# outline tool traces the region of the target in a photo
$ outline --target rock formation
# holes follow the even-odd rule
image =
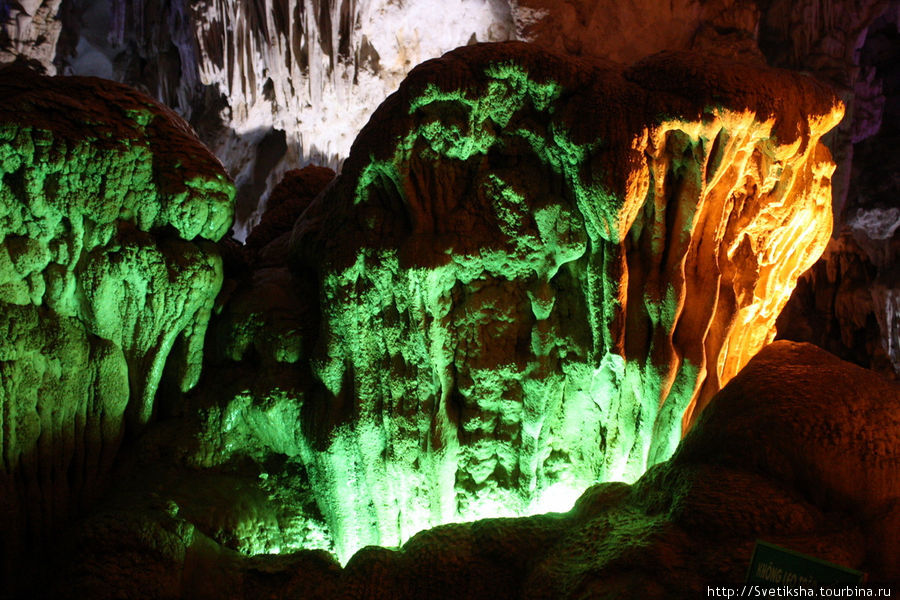
[[[800,272],[815,261],[830,232],[829,177],[834,167],[819,139],[841,117],[841,107],[828,89],[808,78],[740,62],[685,54],[664,54],[627,68],[603,61],[573,60],[523,44],[466,47],[417,68],[363,130],[341,176],[309,204],[331,173],[309,169],[293,175],[298,197],[274,205],[245,248],[227,255],[241,255],[217,306],[203,385],[137,444],[130,460],[145,465],[118,479],[117,491],[72,538],[91,561],[103,562],[110,538],[131,538],[126,556],[159,555],[159,570],[215,568],[216,561],[247,566],[238,555],[324,548],[345,559],[368,543],[394,547],[428,526],[485,516],[528,514],[568,508],[593,481],[631,480],[671,455],[684,430],[714,394],[774,335],[774,320]],[[81,587],[96,577],[89,564],[68,564]],[[157,584],[177,587],[185,582],[162,578]],[[149,566],[141,577],[158,578]]]
[[[780,334],[789,339],[808,341],[829,349],[844,358],[896,378],[900,375],[900,274],[897,270],[900,253],[900,187],[896,176],[900,163],[895,149],[900,138],[900,78],[899,9],[895,8],[874,21],[865,36],[853,39],[852,50],[846,50],[858,65],[852,72],[859,74],[844,85],[853,85],[852,117],[842,123],[832,144],[836,149],[836,158],[844,156],[835,190],[836,218],[840,226],[821,261],[804,276],[779,325]],[[830,60],[832,77],[839,78],[842,63],[837,58]],[[832,53],[843,46],[829,43]],[[839,57],[847,64],[851,57]]]
[[[301,169],[289,170],[280,182],[273,190],[267,201],[266,211],[262,216],[260,223],[255,226],[244,244],[244,251],[250,259],[258,258],[257,254],[274,240],[290,232],[297,219],[315,198],[335,176],[335,172],[328,168],[309,165]],[[282,254],[282,259],[287,256]]]
[[[11,562],[23,558],[69,517],[90,503],[101,491],[127,425],[134,434],[159,410],[158,390],[165,381],[175,390],[188,390],[199,378],[206,325],[223,276],[218,250],[208,241],[221,239],[232,222],[233,188],[218,161],[196,139],[185,122],[165,107],[125,86],[90,78],[46,78],[15,67],[0,71],[0,359],[3,368],[0,377],[0,514],[0,562],[7,582]]]
[[[32,596],[54,579],[53,597],[668,597],[744,574],[753,538],[760,537],[897,581],[896,386],[808,347],[776,342],[742,369],[775,335],[775,321],[799,277],[822,253],[777,324],[781,335],[812,341],[862,365],[900,373],[896,168],[896,15],[879,0],[781,2],[680,0],[647,13],[645,0],[622,1],[607,10],[588,2],[453,0],[436,13],[423,1],[164,2],[47,2],[0,3],[0,57],[132,81],[187,116],[240,182],[237,233],[248,243],[216,242],[231,224],[234,192],[221,165],[174,113],[130,89],[92,79],[44,80],[15,69],[0,73],[0,516],[0,577]],[[363,129],[337,181],[329,168],[294,170],[265,198],[283,170],[317,156],[338,164],[370,109],[419,61],[456,45],[516,35],[536,45],[470,46],[417,68]],[[487,516],[567,510],[586,487],[591,486],[571,513],[423,528]],[[765,62],[807,71],[840,87],[836,94],[809,75],[768,69]],[[835,161],[843,171],[834,212],[830,200]],[[646,564],[663,565],[663,580],[648,578]],[[259,196],[267,212],[250,232]],[[834,135],[844,103],[853,113]],[[477,8],[473,22],[453,18]]]
[[[747,64],[680,54],[661,55],[625,69],[600,61],[575,61],[522,44],[465,47],[418,67],[364,128],[338,180],[304,212],[293,232],[298,263],[316,274],[321,325],[309,359],[315,383],[303,403],[310,444],[299,447],[340,555],[366,544],[396,545],[425,526],[487,514],[524,514],[571,502],[592,480],[631,480],[672,453],[685,428],[717,390],[774,336],[774,323],[798,276],[816,260],[830,234],[830,156],[818,139],[842,117],[836,98],[814,80]]]
[[[469,42],[511,40],[514,34],[507,0],[446,0],[437,11],[432,0],[318,0],[312,3],[299,0],[168,2],[162,4],[128,0],[74,2],[60,14],[68,36],[60,46],[57,60],[64,72],[102,76],[136,85],[173,107],[196,127],[204,141],[223,162],[238,186],[236,232],[242,240],[259,216],[253,214],[262,193],[270,190],[286,170],[312,162],[336,168],[348,154],[351,143],[378,104],[395,89],[413,66]]]
[[[575,55],[608,57],[627,62],[664,49],[683,49],[761,60],[773,66],[805,71],[835,86],[849,116],[824,139],[837,166],[833,181],[835,236],[824,262],[807,274],[797,298],[783,319],[784,338],[824,345],[848,358],[894,377],[900,376],[900,289],[895,271],[897,235],[878,236],[877,231],[897,231],[900,217],[892,182],[896,114],[897,82],[897,36],[900,6],[888,0],[774,0],[770,2],[723,0],[708,2],[681,0],[662,4],[646,0],[631,0],[613,3],[583,1],[560,3],[549,0],[517,0],[514,12],[519,38]],[[860,286],[858,276],[843,282],[836,261],[858,261],[854,252],[838,260],[846,245],[836,239],[846,230],[859,240],[872,297],[841,315],[821,313],[825,297]],[[874,347],[875,361],[855,349],[860,344]],[[854,300],[848,296],[833,299],[848,308]],[[830,322],[842,319],[846,325],[838,330]],[[604,35],[609,30],[629,32],[624,35]],[[808,293],[818,295],[819,303],[810,302]],[[849,320],[863,325],[849,327]],[[876,228],[870,236],[868,223]],[[865,188],[888,188],[877,191]]]
[[[897,410],[900,388],[864,369],[845,363],[812,345],[777,342],[762,350],[712,401],[670,461],[649,471],[617,504],[608,500],[610,485],[585,494],[576,507],[592,515],[576,534],[569,535],[529,577],[525,598],[610,597],[697,597],[712,580],[743,582],[755,539],[762,539],[868,573],[872,582],[898,581],[899,574],[900,481],[894,476],[900,460],[900,414]],[[647,565],[665,565],[652,578]]]
[[[851,233],[847,232],[837,239],[830,242],[821,260],[800,279],[791,300],[777,320],[778,338],[808,340],[842,358],[889,375],[894,375],[900,353],[898,347],[900,319],[897,315],[900,279],[894,273],[895,266],[886,266],[881,274]],[[882,342],[881,330],[889,330],[887,348]],[[897,256],[900,244],[894,242],[889,256]]]
[[[56,52],[56,45],[64,24],[57,16],[62,0],[24,0],[20,2],[3,2],[0,6],[0,64],[12,62],[20,57],[30,60],[51,74],[55,72],[54,60]]]
[[[780,341],[763,349],[711,402],[671,459],[654,467],[634,484],[606,483],[593,486],[565,513],[447,525],[417,534],[400,549],[368,548],[357,553],[343,569],[321,552],[303,551],[284,556],[243,557],[218,546],[191,524],[185,512],[161,499],[150,509],[122,503],[82,523],[78,535],[61,544],[64,551],[74,546],[54,590],[59,598],[169,597],[174,598],[273,598],[399,600],[418,598],[457,599],[694,598],[703,596],[708,585],[743,582],[757,538],[867,573],[870,582],[895,584],[900,580],[900,491],[895,473],[900,462],[900,388],[874,373],[842,361],[811,345]]]
[[[696,50],[723,56],[741,57],[762,62],[762,55],[756,43],[756,34],[762,10],[755,0],[676,0],[662,4],[651,0],[625,0],[618,2],[596,2],[581,0],[560,4],[551,0],[515,0],[510,2],[519,38],[570,55],[606,58],[627,64],[664,50]],[[608,35],[609,31],[627,31],[629,35]]]
[[[630,63],[661,50],[689,50],[806,71],[836,86],[850,116],[825,139],[837,166],[834,182],[835,238],[870,206],[860,194],[852,173],[882,169],[881,152],[856,154],[888,119],[882,114],[896,96],[891,57],[876,66],[866,58],[873,40],[896,37],[897,5],[889,0],[679,0],[662,4],[651,0],[593,1],[507,0],[443,2],[438,12],[425,0],[398,2],[375,0],[296,2],[169,2],[162,5],[134,0],[47,1],[0,5],[0,63],[26,55],[51,71],[102,76],[138,86],[187,117],[239,183],[236,235],[243,240],[265,208],[265,197],[286,170],[313,161],[337,165],[346,157],[352,140],[377,105],[417,63],[464,43],[518,38],[575,56],[593,56]],[[882,350],[893,357],[889,364],[878,361],[875,366],[900,375],[900,358],[894,342],[900,322],[896,308],[899,295],[891,270],[876,266],[874,255],[868,257],[879,287],[869,313],[857,315],[854,320],[879,322]],[[847,337],[830,328],[829,347],[839,347]],[[805,315],[810,305],[798,299],[793,315]],[[824,324],[809,321],[801,328],[818,329]],[[841,347],[841,356],[853,356],[852,348]]]

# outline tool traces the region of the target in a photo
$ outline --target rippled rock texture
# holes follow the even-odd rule
[[[55,70],[53,63],[56,52],[56,44],[63,28],[63,23],[59,16],[61,0],[25,0],[21,2],[4,2],[0,7],[0,64],[12,62],[18,57],[26,58],[45,69],[52,74]]]
[[[860,67],[855,81],[851,115],[842,122],[832,146],[839,167],[836,177],[834,204],[839,226],[822,260],[801,279],[797,292],[788,305],[779,328],[780,334],[789,339],[812,342],[846,359],[894,378],[900,377],[900,218],[900,180],[896,175],[900,167],[900,158],[895,150],[900,139],[900,47],[898,29],[900,11],[896,5],[872,23],[865,36],[857,36],[853,55]],[[833,53],[842,46],[831,43],[827,46]],[[849,33],[861,26],[850,21]],[[840,71],[832,68],[836,78]]]
[[[845,226],[856,229],[857,212],[869,212],[872,197],[858,185],[888,180],[874,173],[894,169],[883,160],[894,146],[889,139],[869,140],[898,119],[890,113],[898,93],[894,68],[898,15],[896,3],[889,0],[730,0],[620,0],[612,3],[587,0],[443,0],[435,11],[431,0],[352,0],[178,1],[159,3],[136,0],[83,0],[71,2],[29,0],[0,7],[0,63],[27,56],[52,71],[108,77],[143,89],[187,118],[226,166],[238,185],[236,234],[243,240],[264,210],[265,197],[286,170],[314,161],[336,167],[347,156],[351,142],[374,110],[416,64],[462,44],[511,39],[524,40],[574,56],[604,57],[628,64],[662,50],[689,50],[715,56],[730,56],[806,72],[835,85],[849,115],[825,140],[838,167],[833,179],[836,239]],[[878,288],[868,313],[855,316],[856,321],[877,320],[882,351],[892,358],[887,362],[856,358],[857,363],[900,375],[900,351],[895,341],[900,322],[896,276],[869,255]],[[855,349],[843,343],[848,336],[823,322],[836,314],[794,328],[828,329],[835,335],[792,337],[837,348],[842,356],[857,356]],[[889,52],[876,64],[869,58],[881,39]],[[813,306],[799,295],[793,315],[809,314]],[[896,191],[889,192],[885,209],[895,208]],[[838,287],[854,287],[855,282],[835,282]],[[868,324],[851,335],[868,334]]]
[[[212,151],[221,159],[237,184],[236,231],[242,240],[259,218],[255,212],[262,193],[270,191],[286,170],[312,162],[337,168],[373,111],[416,64],[468,43],[514,39],[514,31],[508,0],[445,0],[438,5],[431,0],[261,0],[217,0],[154,2],[127,0],[88,0],[63,3],[55,26],[64,23],[62,41],[44,39],[44,53],[59,64],[62,72],[115,79],[146,90],[189,120]],[[7,26],[12,35],[22,36],[12,19]],[[4,43],[0,36],[0,61]]]
[[[232,222],[233,188],[219,162],[199,143],[184,121],[167,108],[125,86],[91,78],[46,78],[14,67],[0,71],[0,392],[0,514],[0,566],[24,558],[57,527],[101,492],[126,427],[135,433],[161,408],[157,393],[163,383],[176,391],[190,389],[199,378],[206,325],[222,279],[221,258],[211,240],[222,238]]]

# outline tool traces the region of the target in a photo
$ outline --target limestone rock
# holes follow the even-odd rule
[[[294,272],[287,266],[289,234],[294,221],[335,174],[330,169],[311,166],[288,173],[270,197],[267,211],[244,245],[224,243],[225,280],[208,330],[202,381],[181,403],[180,418],[157,426],[140,439],[140,477],[118,483],[117,489],[134,490],[165,489],[164,497],[178,507],[182,518],[213,544],[221,544],[224,552],[254,554],[316,548],[333,552],[333,541],[316,503],[315,490],[309,484],[300,449],[306,445],[301,416],[305,390],[309,388],[307,358],[317,332],[318,316],[314,281],[307,274]]]
[[[268,209],[243,246],[234,249],[226,263],[226,282],[218,301],[219,309],[212,323],[209,359],[209,385],[214,386],[238,367],[248,370],[243,377],[236,377],[236,381],[252,381],[251,391],[259,397],[293,388],[292,399],[301,394],[297,370],[302,369],[300,356],[308,356],[309,347],[316,334],[318,311],[315,301],[315,283],[305,275],[292,272],[288,264],[288,249],[291,230],[298,217],[334,177],[334,171],[325,167],[309,166],[288,172],[270,196]],[[244,388],[230,391],[204,390],[200,392],[208,404],[215,404],[221,399],[243,394]]]
[[[785,297],[775,294],[813,260],[828,234],[827,157],[815,140],[840,113],[830,93],[809,80],[733,62],[703,60],[708,80],[691,55],[669,55],[626,69],[610,63],[576,62],[523,45],[472,47],[420,68],[371,122],[339,179],[302,212],[295,228],[293,269],[285,268],[283,226],[306,202],[299,193],[275,206],[250,239],[233,285],[219,298],[202,389],[191,395],[195,433],[174,441],[182,468],[226,471],[248,460],[287,498],[299,487],[316,497],[317,509],[296,517],[320,533],[320,545],[344,559],[367,542],[394,546],[429,525],[493,514],[524,514],[569,507],[579,493],[597,479],[637,478],[647,466],[667,458],[682,435],[685,411],[719,388],[773,333],[773,319]],[[205,535],[231,549],[275,546],[294,534],[253,507],[243,519],[196,523]],[[744,90],[762,79],[781,90],[782,100]],[[723,102],[715,111],[703,113],[711,93]],[[694,298],[724,298],[697,311]],[[302,465],[302,477],[272,461]],[[723,76],[741,68],[741,87]],[[176,498],[185,515],[203,514]],[[265,545],[246,532],[267,530]],[[804,244],[786,244],[799,227]],[[792,113],[768,102],[793,105]]]
[[[852,89],[859,71],[853,68],[858,58],[854,56],[865,39],[865,33],[874,20],[890,6],[890,0],[802,0],[798,1],[775,0],[768,8],[760,24],[761,43],[771,63],[792,68],[799,68],[819,73],[825,78]]]
[[[158,389],[163,382],[176,394],[193,386],[199,376],[205,330],[221,280],[221,260],[212,242],[225,234],[231,222],[233,189],[219,162],[201,145],[183,120],[151,99],[125,86],[90,78],[47,78],[14,67],[0,71],[0,359],[0,421],[3,433],[0,443],[0,504],[2,508],[0,559],[4,572],[30,548],[101,493],[127,423],[135,433],[159,410]]]
[[[317,4],[296,1],[173,2],[160,6],[150,2],[93,0],[59,5],[59,1],[44,2],[51,34],[31,32],[31,16],[12,9],[4,25],[10,39],[36,39],[42,62],[52,68],[56,62],[65,73],[100,76],[143,88],[190,120],[240,184],[237,234],[242,240],[260,216],[255,211],[260,191],[271,190],[286,169],[311,162],[337,166],[346,156],[353,138],[375,108],[415,64],[465,43],[521,39],[575,56],[596,56],[629,63],[662,50],[688,50],[763,62],[763,54],[772,66],[807,70],[845,87],[849,114],[867,112],[858,84],[866,82],[869,74],[855,58],[873,20],[891,4],[885,0],[846,1],[818,0],[763,2],[756,0],[679,0],[662,4],[649,0],[599,3],[585,0],[451,0],[434,12],[426,0],[345,2],[322,0]],[[838,207],[843,206],[852,154],[843,133],[831,149],[842,169],[837,176]],[[36,54],[28,46],[11,44],[9,57]],[[54,47],[59,28],[63,28],[59,46]]]
[[[601,513],[575,526],[572,534],[550,552],[525,585],[526,598],[698,597],[712,581],[743,581],[756,538],[868,573],[871,582],[896,582],[900,577],[897,522],[899,489],[895,474],[900,462],[900,388],[871,372],[844,362],[811,345],[777,342],[762,350],[711,402],[672,459],[647,473],[618,505],[593,503],[588,493],[579,502],[580,508]]]
[[[842,222],[821,261],[803,277],[779,324],[779,335],[788,339],[812,342],[846,359],[896,378],[900,376],[900,232],[900,185],[896,176],[900,163],[895,149],[900,139],[900,67],[900,46],[896,43],[900,11],[888,11],[870,26],[864,43],[855,55],[863,76],[859,77],[872,92],[865,97],[856,85],[853,118],[840,127],[845,142],[852,141],[852,168],[847,160],[841,167],[848,191],[845,204],[842,198],[835,196],[838,222]]]
[[[866,0],[861,2],[841,0],[778,0],[772,3],[760,23],[760,45],[770,64],[784,68],[801,69],[836,85],[851,117],[843,121],[826,140],[838,166],[834,181],[834,204],[836,220],[843,223],[846,204],[855,205],[854,198],[849,194],[854,155],[854,145],[866,133],[875,133],[871,127],[860,127],[863,121],[880,121],[879,115],[864,116],[878,105],[867,98],[872,97],[873,72],[860,64],[861,52],[868,36],[874,33],[874,23],[881,13],[893,13],[894,21],[898,18],[896,8],[888,10],[892,3],[888,0]]]
[[[89,0],[64,4],[61,16],[67,37],[59,47],[58,60],[66,73],[102,76],[148,90],[195,125],[204,141],[223,162],[238,186],[236,232],[242,241],[259,217],[255,211],[262,192],[271,191],[286,170],[312,162],[337,168],[348,152],[353,139],[374,110],[416,64],[469,42],[513,40],[513,25],[507,0],[446,0],[437,11],[430,0],[305,1],[301,0],[210,0],[157,3],[129,0]]]
[[[57,41],[63,27],[62,21],[57,18],[63,0],[24,0],[20,2],[5,2],[0,9],[0,64],[13,62],[18,56],[36,62],[46,73],[55,74],[54,61]]]
[[[35,1],[11,8],[2,27],[9,39],[28,43],[9,43],[9,56],[36,56],[49,68],[59,65],[63,72],[115,79],[146,90],[190,120],[235,177],[242,189],[238,231],[242,240],[259,215],[252,215],[261,190],[271,190],[286,169],[311,162],[336,166],[347,156],[351,142],[372,111],[417,63],[466,43],[519,39],[577,56],[596,56],[629,63],[662,50],[689,50],[767,62],[773,66],[806,70],[846,88],[848,113],[865,112],[859,86],[871,75],[857,62],[858,51],[873,20],[886,10],[897,12],[888,0],[778,0],[679,0],[661,4],[652,0],[628,0],[600,3],[589,0],[451,0],[435,12],[427,0],[337,2],[219,1],[154,3],[129,0],[86,0],[73,4],[50,0],[35,10]],[[836,182],[839,206],[843,206],[852,154],[843,137],[831,150],[842,167]]]
[[[778,337],[782,339],[808,341],[854,363],[893,377],[900,361],[900,350],[897,346],[899,318],[896,312],[898,278],[879,277],[879,269],[849,231],[835,240],[831,240],[821,260],[799,280],[796,290],[778,319]],[[894,243],[893,255],[897,255],[900,244]],[[883,272],[892,273],[891,268],[884,265]],[[879,294],[895,296],[882,298]]]
[[[280,236],[291,231],[296,220],[312,201],[335,177],[335,172],[329,168],[310,165],[301,169],[295,169],[287,172],[280,183],[272,190],[259,223],[255,226],[248,236],[244,248],[252,254],[256,254],[268,244]],[[280,257],[285,260],[286,255]],[[273,255],[272,259],[278,260]]]
[[[754,0],[718,0],[707,2],[696,0],[677,0],[661,4],[652,0],[625,0],[613,3],[593,2],[589,0],[577,0],[561,3],[550,0],[510,0],[518,38],[571,55],[607,58],[625,63],[630,63],[663,50],[697,50],[721,56],[739,57],[764,62],[755,40],[761,9]],[[616,35],[608,35],[612,31],[627,33]]]
[[[320,552],[302,551],[283,556],[243,557],[218,545],[191,523],[189,511],[163,499],[118,501],[84,523],[67,544],[78,544],[55,583],[61,598],[91,597],[270,598],[404,600],[417,598],[491,600],[563,600],[581,598],[701,598],[709,584],[744,581],[757,538],[868,573],[870,583],[900,584],[900,483],[895,476],[900,460],[900,387],[867,370],[842,361],[811,345],[780,341],[766,347],[716,395],[671,459],[652,468],[636,484],[606,483],[590,487],[568,512],[447,525],[417,534],[398,550],[372,547],[358,551],[343,569]]]
[[[361,132],[338,180],[305,211],[293,230],[297,266],[317,272],[321,326],[310,359],[315,385],[303,401],[310,443],[303,456],[341,555],[368,542],[394,546],[426,525],[488,514],[522,514],[547,509],[552,497],[565,504],[593,480],[631,480],[672,453],[685,428],[719,388],[774,336],[774,321],[800,274],[818,258],[830,233],[829,154],[818,140],[843,114],[833,94],[810,78],[741,63],[686,54],[663,54],[626,68],[600,61],[575,61],[522,44],[465,47],[417,68]]]

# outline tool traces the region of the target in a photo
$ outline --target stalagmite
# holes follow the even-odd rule
[[[746,64],[678,53],[659,55],[626,68],[609,63],[570,60],[518,43],[463,48],[418,67],[376,113],[360,135],[338,181],[305,212],[294,228],[296,263],[317,273],[321,327],[310,361],[316,383],[303,402],[310,438],[303,454],[323,512],[342,556],[366,544],[396,545],[423,527],[453,520],[565,508],[594,480],[634,480],[649,466],[666,459],[703,406],[775,334],[774,321],[799,276],[820,255],[831,230],[830,155],[819,139],[843,116],[840,102],[813,79]]]

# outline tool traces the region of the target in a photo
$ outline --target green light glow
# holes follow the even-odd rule
[[[102,144],[90,139],[72,140],[56,137],[49,131],[13,123],[0,123],[0,216],[0,303],[45,306],[57,317],[79,319],[91,334],[110,341],[124,349],[127,362],[140,372],[132,373],[132,390],[137,396],[133,408],[137,422],[147,421],[165,360],[179,335],[189,339],[188,363],[182,371],[181,388],[191,388],[199,375],[203,333],[215,293],[221,283],[221,263],[215,252],[186,242],[166,241],[159,244],[145,232],[171,225],[187,240],[199,236],[216,240],[226,232],[232,218],[233,185],[223,176],[195,176],[184,182],[183,189],[161,189],[151,148],[144,136],[152,115],[146,110],[130,111],[136,136]],[[126,243],[119,239],[122,230],[131,238]],[[132,235],[125,222],[137,230]]]
[[[525,514],[530,515],[543,514],[552,512],[565,513],[570,511],[587,488],[567,482],[560,481],[543,490],[543,493],[532,502]]]
[[[304,401],[335,408],[324,451],[305,446],[300,450],[323,515],[342,561],[364,545],[398,546],[417,532],[442,523],[570,509],[579,495],[596,481],[635,480],[650,464],[668,458],[680,433],[680,416],[691,396],[697,372],[685,363],[670,388],[663,368],[639,361],[628,362],[613,350],[613,321],[620,317],[621,210],[624,202],[599,184],[602,175],[585,168],[602,140],[577,145],[556,115],[563,91],[554,81],[534,81],[520,66],[504,63],[485,68],[483,85],[451,90],[429,83],[407,105],[412,129],[399,137],[390,160],[372,160],[359,171],[353,201],[368,226],[351,266],[324,274],[320,286],[323,328],[310,366],[321,387]],[[400,209],[409,215],[410,236],[388,249],[379,244],[381,227]],[[671,326],[677,310],[676,297],[669,294],[661,304],[647,300],[653,326]],[[502,156],[515,153],[519,166],[505,167]],[[440,172],[448,179],[431,181]]]
[[[221,258],[213,243],[230,227],[234,188],[210,153],[190,167],[166,163],[173,154],[203,147],[157,112],[113,108],[114,98],[135,104],[132,97],[114,92],[90,95],[84,106],[75,98],[57,114],[54,104],[62,95],[39,102],[21,102],[17,111],[6,107],[0,129],[0,407],[0,487],[12,491],[4,501],[12,529],[0,527],[0,537],[14,549],[20,531],[42,538],[102,490],[128,423],[135,431],[147,423],[160,404],[156,393],[163,383],[176,393],[191,388],[199,378],[206,327],[222,280]],[[12,482],[31,479],[39,472],[48,486],[41,495]],[[84,89],[96,84],[82,82],[66,84]]]

